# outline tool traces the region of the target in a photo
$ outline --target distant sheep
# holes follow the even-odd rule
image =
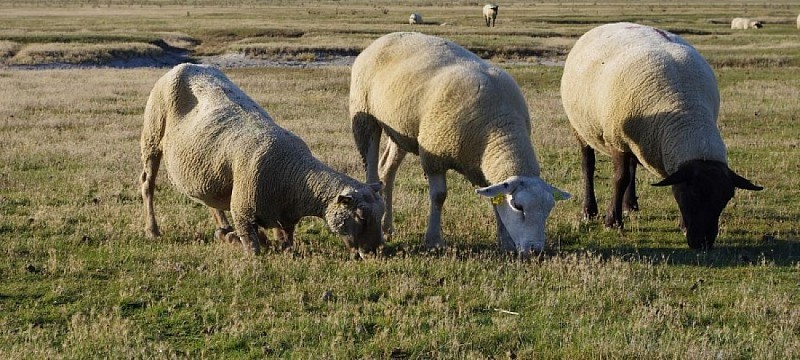
[[[150,237],[161,236],[154,214],[153,199],[156,177],[162,157],[172,183],[178,191],[209,207],[218,227],[215,233],[215,238],[239,241],[254,254],[260,251],[258,227],[275,228],[275,236],[287,246],[292,246],[294,227],[303,216],[315,216],[324,218],[331,230],[341,236],[347,245],[361,253],[375,250],[383,241],[380,225],[384,207],[379,193],[381,185],[367,185],[333,170],[315,158],[302,140],[276,124],[266,112],[216,68],[198,65],[183,64],[175,67],[156,82],[147,102],[141,139],[141,152],[144,170],[141,175],[141,187],[146,221],[145,232]],[[236,233],[232,230],[223,210],[230,210]]]
[[[418,13],[412,13],[409,17],[409,24],[414,25],[418,24],[422,24],[423,22],[422,16]]]
[[[672,185],[673,193],[681,211],[681,227],[691,248],[712,248],[718,232],[718,220],[723,209],[734,194],[734,189],[762,190],[728,168],[726,147],[716,126],[720,100],[715,76],[708,64],[694,48],[677,35],[656,28],[630,23],[617,23],[596,27],[580,37],[566,59],[561,85],[562,103],[581,146],[585,191],[583,207],[585,217],[592,218],[598,213],[594,190],[595,150],[611,155],[614,164],[613,195],[605,216],[605,226],[623,227],[622,210],[639,210],[635,189],[635,172],[637,164],[664,178],[654,186]]]
[[[759,29],[763,27],[762,22],[756,20],[752,20],[748,18],[734,18],[731,22],[731,29]]]
[[[498,14],[499,6],[495,4],[486,4],[483,8],[483,14],[485,21],[486,27],[495,27],[495,20]]]
[[[379,169],[378,156],[381,133],[385,132],[389,140],[380,162],[381,178],[385,183],[384,196],[386,207],[383,228],[385,234],[392,235],[392,193],[396,172],[408,151],[418,155],[429,185],[430,209],[425,244],[430,248],[443,246],[441,231],[441,211],[447,195],[446,172],[452,169],[462,174],[474,185],[484,187],[476,190],[478,194],[492,199],[498,226],[498,238],[501,248],[527,255],[531,249],[540,250],[545,246],[545,222],[556,200],[567,199],[569,195],[542,180],[530,136],[530,119],[525,99],[511,76],[465,49],[445,39],[418,33],[392,33],[377,39],[357,57],[352,67],[350,94],[350,111],[355,140],[365,165],[368,180],[377,182]]]

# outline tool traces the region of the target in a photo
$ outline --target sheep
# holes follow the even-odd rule
[[[374,251],[384,242],[379,224],[384,212],[380,184],[367,185],[336,171],[314,158],[308,147],[300,138],[277,125],[264,109],[258,105],[216,68],[201,65],[181,64],[169,71],[156,82],[147,101],[141,138],[141,153],[143,168],[140,179],[145,218],[145,234],[150,237],[161,236],[154,214],[153,198],[156,178],[162,158],[175,189],[208,207],[217,225],[215,236],[218,240],[239,241],[252,253],[259,254],[258,227],[274,228],[275,237],[287,247],[292,245],[295,226],[303,216],[323,217],[331,230],[341,236],[347,245],[361,254]],[[225,215],[224,210],[230,210],[236,233],[232,229]]]
[[[759,29],[763,27],[763,23],[756,20],[752,20],[748,18],[734,18],[731,22],[731,29]]]
[[[402,32],[385,35],[373,42],[355,59],[352,69],[349,107],[354,138],[365,165],[367,181],[378,181],[379,164],[384,187],[385,212],[383,226],[386,237],[393,235],[392,192],[397,170],[408,151],[418,155],[429,186],[430,210],[424,241],[428,249],[444,246],[441,231],[441,212],[447,195],[446,172],[452,169],[464,175],[473,185],[480,186],[476,194],[491,198],[497,222],[498,242],[502,250],[518,252],[520,256],[528,256],[531,249],[541,251],[545,243],[545,221],[556,201],[566,199],[571,195],[552,186],[540,178],[540,170],[530,138],[530,119],[525,99],[511,76],[451,41],[418,33]],[[379,145],[382,132],[387,134],[389,141],[378,164]]]
[[[495,27],[495,20],[497,16],[499,8],[498,4],[486,4],[483,8],[483,16],[487,27]]]
[[[798,15],[797,20],[797,29],[800,29],[800,15]]]
[[[637,164],[663,178],[653,186],[671,186],[681,213],[680,225],[691,248],[712,248],[718,232],[718,220],[723,209],[734,194],[734,189],[757,190],[763,189],[728,168],[726,148],[716,125],[720,100],[715,76],[709,65],[694,48],[679,36],[659,29],[632,23],[616,23],[596,27],[580,37],[566,59],[560,90],[564,108],[581,148],[585,195],[583,205],[584,218],[591,219],[597,215],[597,204],[594,191],[595,150],[611,155],[614,164],[613,195],[605,216],[605,226],[623,228],[622,210],[639,210],[635,189],[635,172]]]
[[[423,24],[423,20],[421,15],[418,13],[412,13],[409,17],[409,24],[414,25],[419,24]]]

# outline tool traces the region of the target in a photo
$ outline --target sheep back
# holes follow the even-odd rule
[[[379,120],[386,134],[403,149],[419,155],[420,151],[438,159],[441,169],[455,169],[462,173],[475,185],[484,186],[502,181],[512,175],[527,176],[539,176],[539,169],[530,140],[530,120],[526,103],[515,81],[504,71],[489,64],[464,48],[444,39],[417,33],[393,33],[379,38],[363,51],[355,61],[352,68],[350,103],[350,114],[366,113]],[[490,145],[510,154],[494,156],[485,153]]]
[[[664,177],[676,171],[681,163],[694,159],[714,160],[726,163],[726,149],[716,125],[719,108],[719,95],[715,77],[710,67],[694,48],[678,36],[662,30],[631,23],[617,23],[600,26],[589,31],[578,40],[566,60],[561,86],[562,101],[570,122],[579,138],[595,149],[608,154],[613,150],[634,153],[645,168]]]

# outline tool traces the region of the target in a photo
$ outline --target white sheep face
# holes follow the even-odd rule
[[[546,239],[545,232],[545,225],[548,217],[557,200],[565,200],[569,198],[570,194],[558,189],[537,177],[522,177],[514,176],[500,183],[475,190],[478,194],[492,199],[493,204],[502,223],[513,241],[516,251],[522,256],[527,256],[531,250],[543,251]]]

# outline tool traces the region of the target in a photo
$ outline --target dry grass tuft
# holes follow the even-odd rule
[[[94,44],[68,43],[49,43],[45,44],[33,44],[24,47],[6,62],[11,65],[31,65],[56,63],[77,64],[101,64],[108,63],[114,60],[122,60],[145,57],[155,58],[162,54],[163,50],[157,46],[143,43]]]

